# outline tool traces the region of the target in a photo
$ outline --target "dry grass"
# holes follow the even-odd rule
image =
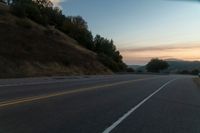
[[[42,26],[30,20],[18,18],[8,13],[8,10],[5,6],[5,9],[1,8],[2,5],[0,5],[0,11],[6,12],[6,14],[0,16],[0,64],[0,77],[17,77],[32,76],[65,75],[69,75],[92,74],[107,74],[112,72],[108,69],[97,60],[96,54],[78,45],[78,42],[59,31],[55,29],[50,29]]]
[[[193,78],[193,81],[198,85],[196,86],[200,87],[200,78]]]

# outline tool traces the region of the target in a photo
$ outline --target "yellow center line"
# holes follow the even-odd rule
[[[90,87],[82,88],[74,90],[70,90],[61,92],[58,92],[50,94],[38,96],[29,97],[25,98],[21,98],[13,100],[3,101],[5,102],[0,102],[0,108],[12,105],[15,105],[24,103],[29,102],[40,100],[46,99],[50,98],[55,97],[66,95],[77,93],[93,90],[101,88],[109,87],[125,84],[133,82],[144,81],[144,80],[157,79],[161,77],[155,77],[153,78],[146,78],[133,80],[117,82],[118,83],[113,83],[102,85]]]

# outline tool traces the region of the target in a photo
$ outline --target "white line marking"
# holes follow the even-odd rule
[[[178,79],[174,79],[169,81],[163,85],[157,90],[151,94],[138,104],[135,106],[125,114],[121,117],[115,122],[110,126],[101,133],[109,133],[114,129],[123,121],[130,115],[135,111],[147,101],[153,96],[161,90],[166,86],[176,80]]]

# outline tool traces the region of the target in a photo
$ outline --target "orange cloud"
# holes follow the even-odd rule
[[[182,46],[178,45],[171,46],[167,46],[149,47],[142,48],[128,49],[121,49],[120,51],[124,58],[124,61],[128,64],[144,64],[148,62],[151,58],[155,58],[155,57],[163,59],[171,58],[175,58],[185,60],[191,60],[189,61],[196,60],[200,60],[200,44],[198,45],[191,45],[185,46],[187,45]]]

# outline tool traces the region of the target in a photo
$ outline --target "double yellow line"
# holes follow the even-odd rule
[[[125,84],[134,82],[145,81],[143,80],[157,79],[161,77],[155,77],[153,78],[145,78],[133,80],[117,82],[118,83],[113,83],[102,85],[95,86],[91,87],[81,88],[79,89],[66,91],[53,93],[52,94],[48,94],[39,96],[28,97],[26,98],[22,98],[0,102],[0,108],[1,108],[13,105],[21,104],[34,101],[42,100],[55,97],[66,95],[77,93],[88,91],[89,91],[101,88],[109,87]]]

